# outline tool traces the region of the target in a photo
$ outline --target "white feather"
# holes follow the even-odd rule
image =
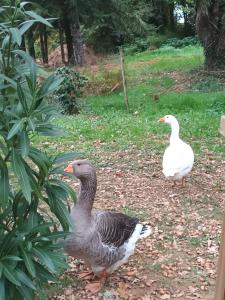
[[[150,226],[146,226],[145,224],[146,230],[143,232],[142,233],[143,228],[143,224],[137,224],[133,233],[129,239],[124,246],[126,250],[125,249],[125,254],[123,258],[115,263],[116,264],[111,265],[107,270],[108,273],[112,273],[114,271],[122,265],[126,263],[131,255],[133,255],[135,248],[136,243],[138,240],[139,239],[144,238],[148,236],[152,233],[152,230]]]

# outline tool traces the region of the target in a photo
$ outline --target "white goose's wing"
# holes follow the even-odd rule
[[[193,165],[194,160],[194,156],[192,148],[187,144],[183,142],[181,142],[174,145],[170,145],[165,151],[163,158],[163,171],[164,175],[168,177],[170,176],[174,176],[178,174],[182,175],[189,172],[191,169]]]

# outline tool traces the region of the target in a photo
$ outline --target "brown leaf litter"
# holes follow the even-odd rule
[[[159,300],[212,299],[215,286],[216,270],[225,192],[224,187],[224,179],[225,161],[211,153],[206,152],[202,158],[198,158],[193,170],[189,176],[186,188],[171,187],[171,183],[166,181],[161,171],[161,156],[144,153],[136,148],[121,152],[104,153],[98,148],[95,154],[97,159],[100,163],[97,169],[98,177],[98,189],[95,204],[96,208],[113,209],[141,217],[142,221],[150,224],[154,229],[153,235],[137,244],[137,250],[128,263],[112,274],[101,293],[94,296],[83,289],[87,281],[77,279],[78,274],[87,269],[82,261],[71,260],[71,266],[64,275],[72,279],[72,283],[59,291],[49,299],[98,299]],[[75,180],[70,183],[77,189],[79,183]]]

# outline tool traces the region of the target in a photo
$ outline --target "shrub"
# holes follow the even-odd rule
[[[83,90],[83,88],[86,84],[88,80],[85,76],[80,74],[80,73],[69,67],[65,66],[64,66],[57,69],[56,68],[55,75],[60,75],[63,79],[63,80],[60,86],[55,91],[53,97],[54,95],[56,101],[59,102],[62,107],[64,113],[69,114],[77,114],[79,111],[79,98],[81,97]]]
[[[198,45],[199,43],[199,41],[197,37],[195,36],[190,36],[182,39],[176,38],[171,38],[164,42],[162,46],[170,46],[176,48],[180,48],[192,45]]]
[[[36,147],[32,142],[32,138],[35,134],[53,136],[63,133],[49,121],[57,115],[54,107],[50,106],[43,100],[60,85],[61,79],[55,75],[51,76],[41,84],[37,83],[38,68],[30,56],[23,51],[19,50],[23,35],[32,24],[40,22],[46,25],[51,26],[46,20],[31,11],[25,11],[26,2],[10,1],[10,5],[6,7],[1,7],[1,11],[9,20],[0,24],[0,93],[1,97],[0,110],[0,296],[0,300],[25,299],[34,299],[36,294],[44,293],[44,287],[49,280],[54,281],[56,274],[66,268],[66,262],[61,250],[61,245],[56,241],[60,238],[65,237],[65,233],[69,229],[70,221],[66,204],[66,200],[69,195],[75,199],[74,191],[54,176],[63,173],[60,165],[63,161],[72,157],[75,153],[63,154],[56,156],[50,156]],[[57,229],[57,223],[60,223],[65,232]],[[25,18],[25,21],[17,21]]]
[[[152,33],[151,35],[145,38],[136,38],[132,43],[125,45],[124,50],[127,55],[130,55],[148,50],[149,49],[153,49],[151,50],[158,48],[162,45],[165,40],[166,36],[165,36],[158,34]]]
[[[111,68],[110,64],[109,67],[105,66],[101,66],[99,71],[100,75],[93,76],[89,82],[87,86],[87,92],[88,94],[97,95],[103,95],[111,93],[122,89],[122,77],[120,67],[119,65],[113,66],[115,68]]]

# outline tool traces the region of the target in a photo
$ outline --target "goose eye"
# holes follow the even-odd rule
[[[77,166],[80,166],[82,164],[78,163]]]

